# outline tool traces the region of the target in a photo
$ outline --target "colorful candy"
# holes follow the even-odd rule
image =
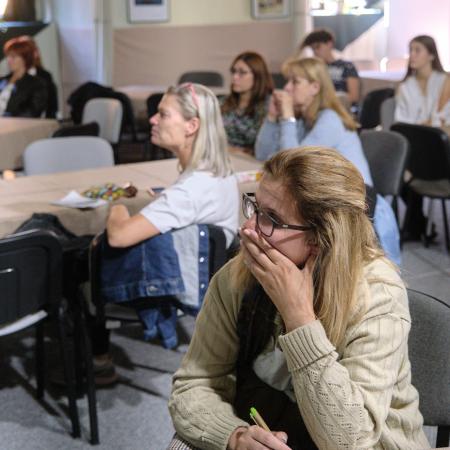
[[[106,183],[105,185],[101,186],[92,187],[81,194],[89,198],[100,198],[104,200],[111,201],[116,200],[121,197],[134,197],[137,193],[137,188],[132,185],[131,183],[127,183],[124,187],[118,186],[113,183]]]

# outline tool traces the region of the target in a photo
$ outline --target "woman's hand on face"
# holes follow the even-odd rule
[[[315,320],[313,301],[314,295],[313,272],[316,258],[313,246],[302,270],[297,267],[294,263],[275,248],[253,229],[243,229],[240,233],[245,263],[251,272],[262,286],[273,302],[283,319],[287,332],[311,322]]]
[[[275,91],[270,98],[268,109],[268,120],[272,122],[276,122],[278,120],[280,113],[275,96]]]
[[[285,91],[281,90],[275,90],[274,93],[279,112],[281,118],[284,119],[295,117],[294,105],[292,95]]]
[[[287,439],[287,435],[283,432],[269,432],[258,426],[254,425],[247,428],[241,427],[236,429],[231,436],[228,445],[228,450],[258,450],[262,449],[281,450],[292,450],[286,445]]]

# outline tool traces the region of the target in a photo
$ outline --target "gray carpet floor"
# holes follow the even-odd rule
[[[176,351],[163,349],[158,342],[142,342],[140,326],[128,326],[115,331],[112,336],[112,352],[121,378],[119,383],[112,388],[98,390],[99,427],[101,444],[96,449],[130,449],[164,450],[174,433],[167,407],[167,402],[171,386],[171,376],[178,366],[185,351],[194,326],[193,318],[185,317],[180,320],[181,345]],[[31,450],[90,449],[87,403],[84,398],[78,400],[82,429],[82,439],[71,438],[65,398],[61,391],[50,385],[42,403],[34,398],[33,341],[32,334],[24,333],[20,336],[4,338],[0,344],[0,450]],[[402,274],[409,287],[428,293],[450,302],[450,257],[443,246],[442,218],[436,215],[435,219],[439,235],[438,244],[426,249],[420,242],[404,244]],[[49,340],[46,345],[49,351],[49,365],[56,365],[59,357],[58,350]],[[430,442],[434,442],[434,430],[426,429]]]

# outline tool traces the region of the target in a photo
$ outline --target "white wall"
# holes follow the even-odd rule
[[[42,63],[46,70],[48,70],[52,75],[58,90],[59,110],[61,110],[62,102],[61,75],[61,68],[59,51],[58,40],[58,34],[56,24],[51,23],[34,37],[37,44],[40,50],[41,54]]]
[[[108,20],[108,7],[111,0],[53,0],[53,19],[57,24],[59,35],[61,70],[64,109],[66,113],[66,99],[70,93],[81,84],[87,81],[95,81],[106,84],[108,83],[108,76],[111,72],[110,66],[105,64],[105,56],[111,42],[112,38],[108,39],[110,29],[109,22],[105,24]]]
[[[408,42],[415,36],[421,34],[427,34],[432,36],[436,40],[441,61],[446,69],[450,70],[450,0],[390,0],[390,22],[388,30],[387,43],[387,56],[390,58],[396,58],[404,56],[408,53]]]

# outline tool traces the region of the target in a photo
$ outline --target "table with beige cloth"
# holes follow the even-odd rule
[[[59,126],[58,121],[50,119],[14,118],[6,117],[0,117],[0,170],[22,168],[22,155],[28,145],[37,140],[50,137]]]
[[[51,202],[63,198],[71,189],[81,192],[91,187],[111,182],[119,186],[131,181],[138,189],[137,196],[129,199],[123,198],[111,204],[124,203],[133,215],[152,200],[146,191],[148,187],[166,187],[172,184],[179,175],[176,159],[171,159],[141,163],[121,165],[105,168],[36,176],[20,177],[13,180],[0,180],[0,238],[12,233],[35,212],[44,212],[56,215],[67,229],[78,235],[89,234],[95,234],[104,229],[109,209],[108,205],[93,209],[75,209],[51,204]],[[253,159],[232,155],[231,160],[236,172],[254,170],[261,168],[261,163]],[[241,192],[254,190],[255,183],[249,182],[240,185]]]
[[[115,87],[116,90],[125,94],[128,96],[131,102],[136,122],[141,125],[146,123],[148,119],[147,114],[147,107],[146,102],[148,97],[153,94],[166,92],[169,86],[165,85],[129,85],[125,86]],[[217,95],[226,94],[229,90],[224,87],[212,87],[211,90]]]

